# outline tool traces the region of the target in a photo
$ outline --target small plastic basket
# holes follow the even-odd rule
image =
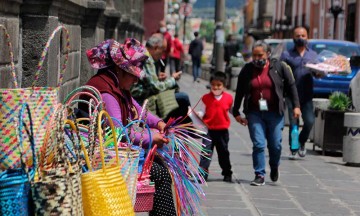
[[[134,208],[135,212],[148,212],[152,210],[153,209],[154,197],[155,190],[155,186],[153,182],[150,182],[150,184],[143,184],[139,182],[138,184],[136,198],[135,204]]]

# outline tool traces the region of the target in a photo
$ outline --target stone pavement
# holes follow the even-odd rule
[[[221,170],[218,164],[217,155],[214,154],[210,170],[209,181],[205,187],[206,199],[203,203],[202,208],[207,216],[268,216],[272,215],[285,216],[350,216],[360,215],[360,168],[345,166],[340,153],[332,153],[327,156],[322,156],[319,148],[314,151],[312,143],[306,143],[307,153],[305,158],[292,161],[288,159],[289,152],[288,145],[288,127],[283,128],[283,147],[279,181],[273,184],[269,177],[269,167],[267,167],[266,185],[257,187],[250,186],[250,182],[254,177],[252,166],[252,146],[247,127],[240,126],[231,115],[230,141],[229,146],[233,172],[233,183],[226,183],[222,181]],[[206,87],[207,81],[201,80],[199,84],[193,82],[190,74],[183,74],[179,82],[180,90],[189,94],[193,107],[203,94],[209,91]],[[233,96],[235,92],[229,91]]]

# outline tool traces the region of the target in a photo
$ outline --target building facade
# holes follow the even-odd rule
[[[256,39],[262,39],[270,37],[272,32],[271,31],[271,26],[273,18],[274,10],[274,1],[260,0],[248,0],[244,8],[245,24],[244,28],[246,32],[250,34]]]
[[[149,38],[151,35],[159,30],[159,25],[160,21],[165,20],[165,14],[167,14],[167,8],[168,2],[171,0],[144,0],[144,8],[143,17],[145,17],[148,19],[144,19],[145,37],[145,39]]]
[[[5,26],[9,32],[14,53],[17,80],[20,87],[28,87],[32,84],[41,53],[50,35],[55,28],[60,25],[64,25],[69,30],[70,36],[70,51],[69,58],[60,93],[62,97],[78,86],[83,84],[96,72],[89,65],[85,52],[88,49],[96,45],[105,39],[112,38],[121,42],[128,37],[134,37],[141,40],[144,32],[143,24],[143,0],[45,0],[0,0],[0,24]],[[57,34],[50,45],[47,56],[44,63],[44,68],[39,78],[37,86],[56,86],[61,66],[64,59],[64,34]],[[9,65],[10,61],[4,33],[0,29],[0,88],[12,88],[10,69]]]
[[[275,10],[272,25],[273,38],[292,38],[292,29],[296,26],[305,26],[309,28],[309,38],[328,39],[335,39],[352,41],[360,43],[360,0],[275,0]]]

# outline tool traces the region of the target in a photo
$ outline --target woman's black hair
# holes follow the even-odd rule
[[[226,74],[224,72],[218,71],[214,73],[215,74],[211,76],[210,81],[211,83],[214,79],[215,80],[222,82],[225,87],[226,83]]]

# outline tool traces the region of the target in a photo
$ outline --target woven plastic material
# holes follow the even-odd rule
[[[133,204],[135,203],[136,193],[136,186],[138,173],[139,155],[139,150],[134,148],[124,147],[120,147],[118,148],[120,167],[120,171],[126,183],[129,195],[131,199]],[[114,148],[104,148],[105,158],[105,163],[109,165],[116,165],[116,154]],[[101,158],[99,154],[95,154],[95,159],[94,157],[96,169],[101,168]]]
[[[144,164],[143,169],[141,173],[138,178],[137,188],[137,192],[135,206],[134,205],[135,212],[147,212],[152,210],[153,206],[153,202],[155,190],[155,185],[151,182],[150,181],[150,172],[155,155],[156,150],[158,145],[154,145],[154,146],[149,152]]]
[[[76,103],[84,103],[88,105],[90,110],[89,114],[91,115],[91,110],[98,109],[98,110],[102,110],[103,108],[103,104],[101,94],[97,89],[92,86],[86,85],[85,86],[81,86],[75,89],[67,95],[63,103],[64,104],[71,106],[75,104]],[[90,100],[85,100],[81,98],[83,97],[87,98]],[[92,103],[91,100],[95,102]]]
[[[85,215],[90,216],[94,215],[95,216],[103,215],[110,216],[130,216],[135,215],[132,205],[124,179],[120,172],[120,167],[117,142],[116,139],[114,125],[108,113],[102,110],[99,114],[98,119],[98,135],[101,159],[102,168],[93,172],[91,166],[85,147],[82,143],[82,147],[90,172],[82,174],[82,189]],[[106,165],[104,157],[103,136],[103,132],[101,128],[103,115],[107,118],[106,122],[110,125],[112,131],[115,147],[116,157],[116,165]]]
[[[152,210],[153,209],[154,197],[155,189],[155,185],[153,184],[151,185],[147,184],[143,184],[145,185],[138,186],[136,198],[136,202],[134,208],[136,213],[137,212],[148,212]]]
[[[118,149],[119,160],[121,169],[121,173],[126,183],[131,200],[133,205],[135,204],[136,196],[136,191],[138,174],[138,170],[140,150],[141,146],[133,146],[126,132],[127,128],[133,125],[138,125],[140,121],[137,120],[130,122],[126,127],[116,128],[116,137],[119,142],[124,135],[128,139],[127,143],[120,143]],[[114,148],[114,144],[112,136],[111,137],[109,133],[104,144],[105,159],[105,163],[109,165],[116,165],[116,152]],[[94,168],[97,169],[101,168],[101,157],[98,151],[94,156]],[[121,123],[118,119],[112,118],[112,120],[117,122],[119,126]]]
[[[49,142],[45,139],[46,149],[52,149],[54,154],[43,154],[40,158],[39,171],[39,181],[35,182],[33,186],[33,190],[35,209],[35,213],[38,215],[70,215],[79,216],[83,215],[81,185],[81,181],[80,177],[81,173],[79,162],[79,160],[69,160],[67,157],[68,153],[65,147],[65,141],[64,124],[65,122],[70,125],[73,131],[78,131],[74,124],[68,120],[65,121],[66,112],[64,107],[58,106],[54,116],[49,123],[48,127],[50,126],[52,130],[47,130],[46,138],[52,140]],[[78,159],[78,152],[76,143],[73,139],[73,150],[75,150],[75,155]],[[56,128],[52,127],[52,121],[56,122]],[[55,132],[50,135],[47,134],[50,132]],[[50,157],[53,160],[49,160]]]
[[[25,161],[21,160],[22,168],[10,169],[0,173],[0,215],[13,216],[23,216],[32,215],[32,210],[30,205],[31,201],[31,197],[30,182],[34,177],[34,167],[28,170],[25,165]],[[30,121],[30,139],[32,155],[35,159],[35,154],[33,138],[33,131],[30,113],[29,107],[25,103],[20,109],[18,129],[21,133],[23,126],[23,117],[22,117],[25,107],[27,108],[28,117]],[[22,135],[23,134],[19,133],[19,145],[17,150],[21,152],[22,139]],[[36,166],[36,160],[34,160],[34,166]]]
[[[8,168],[17,168],[21,166],[20,157],[19,153],[16,149],[18,145],[18,140],[16,134],[16,116],[20,108],[22,103],[26,102],[29,106],[32,114],[34,131],[34,140],[37,153],[38,152],[43,141],[46,127],[45,126],[54,108],[58,101],[58,91],[61,84],[68,60],[68,56],[70,51],[69,34],[67,30],[64,26],[59,26],[54,31],[49,38],[41,55],[40,63],[39,62],[32,87],[24,88],[19,88],[16,81],[15,66],[14,68],[12,49],[8,34],[6,33],[11,54],[10,54],[12,63],[11,64],[14,88],[12,89],[0,89],[0,169],[5,170]],[[57,87],[36,87],[36,83],[42,69],[43,64],[51,42],[55,36],[55,34],[63,30],[66,35],[66,51],[64,59],[64,63],[60,75],[58,85]],[[30,146],[26,133],[23,131],[25,143],[23,143],[25,155],[24,154],[28,167],[32,165]]]

